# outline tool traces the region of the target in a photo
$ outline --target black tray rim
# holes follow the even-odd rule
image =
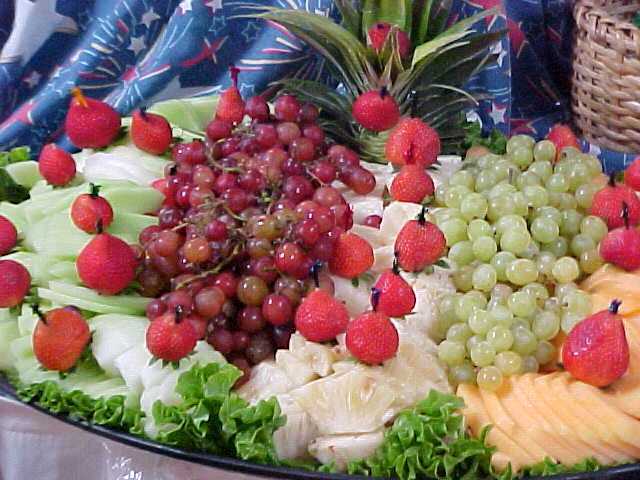
[[[185,461],[234,473],[254,475],[265,478],[296,480],[377,480],[373,477],[367,477],[358,475],[338,474],[330,474],[293,468],[258,464],[231,457],[221,456],[178,448],[156,442],[152,440],[127,433],[71,418],[67,415],[54,413],[35,404],[22,401],[6,378],[0,373],[0,396],[6,396],[37,411],[73,427],[131,447]],[[589,472],[541,477],[528,477],[528,480],[629,480],[640,479],[640,463],[633,463],[608,468],[593,472]]]

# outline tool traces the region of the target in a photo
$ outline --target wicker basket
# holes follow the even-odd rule
[[[574,9],[576,24],[576,36],[573,58],[572,107],[575,124],[583,136],[589,141],[608,149],[624,152],[640,152],[640,30],[630,22],[640,8],[640,0],[577,0]]]

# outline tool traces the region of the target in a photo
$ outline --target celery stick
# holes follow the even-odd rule
[[[37,161],[26,161],[24,162],[20,162],[7,165],[5,168],[14,181],[30,189],[39,181],[43,179],[39,172]]]
[[[67,295],[44,288],[38,288],[38,294],[40,298],[48,300],[55,305],[62,306],[73,305],[81,309],[97,313],[113,313],[132,314],[141,313],[140,309],[133,310],[129,307],[122,305],[118,305],[116,301],[110,304],[98,303],[89,301],[69,295]],[[121,297],[113,297],[115,300]]]
[[[115,216],[112,225],[108,228],[108,232],[121,238],[125,239],[130,238],[129,244],[137,242],[138,235],[146,227],[158,224],[158,220],[156,217],[134,213],[122,213],[118,212]]]
[[[57,281],[49,281],[49,289],[54,292],[77,298],[77,299],[122,309],[117,311],[103,312],[106,313],[143,314],[150,299],[134,295],[123,295],[109,296],[101,295],[93,290],[84,287]]]
[[[10,349],[10,343],[18,338],[20,334],[18,330],[17,322],[13,321],[14,322],[6,322],[0,323],[0,370],[6,370],[12,367],[14,362],[13,356]]]
[[[104,189],[101,193],[110,203],[117,216],[122,213],[135,213],[144,214],[156,211],[160,206],[163,200],[163,195],[158,191],[152,188],[133,186],[127,186],[125,187]]]
[[[80,281],[78,277],[75,262],[69,261],[62,261],[52,265],[50,268],[50,272],[51,276],[70,284],[78,284]]]
[[[12,357],[15,361],[22,359],[28,358],[33,356],[32,340],[30,335],[17,338],[10,342],[9,349],[10,353]]]

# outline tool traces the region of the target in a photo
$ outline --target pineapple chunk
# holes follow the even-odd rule
[[[334,350],[322,344],[308,341],[298,333],[296,333],[291,336],[289,347],[289,351],[298,359],[306,363],[316,375],[324,377],[332,373],[332,365],[339,358]]]
[[[323,464],[334,464],[338,470],[344,471],[349,463],[352,461],[364,459],[373,455],[384,439],[383,429],[374,432],[354,435],[335,435],[316,438],[309,446],[309,452],[319,461]]]
[[[295,402],[291,396],[287,394],[276,396],[281,409],[282,414],[286,417],[286,424],[278,429],[273,435],[273,440],[278,458],[285,460],[305,459],[310,457],[307,447],[318,435],[318,431],[317,427],[309,415]]]
[[[237,390],[238,394],[245,400],[251,404],[255,404],[262,400],[268,399],[276,395],[289,392],[294,386],[294,384],[285,371],[280,368],[272,361],[266,361],[257,365],[252,369],[250,380]]]

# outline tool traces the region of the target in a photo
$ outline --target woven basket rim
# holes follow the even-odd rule
[[[640,28],[631,22],[623,19],[607,10],[607,6],[599,5],[595,5],[589,0],[576,0],[574,6],[574,18],[579,28],[584,28],[592,26],[587,18],[595,16],[600,18],[600,21],[610,24],[610,28],[623,32],[627,31],[630,37],[632,31],[640,33]],[[640,13],[640,2],[637,9]]]

